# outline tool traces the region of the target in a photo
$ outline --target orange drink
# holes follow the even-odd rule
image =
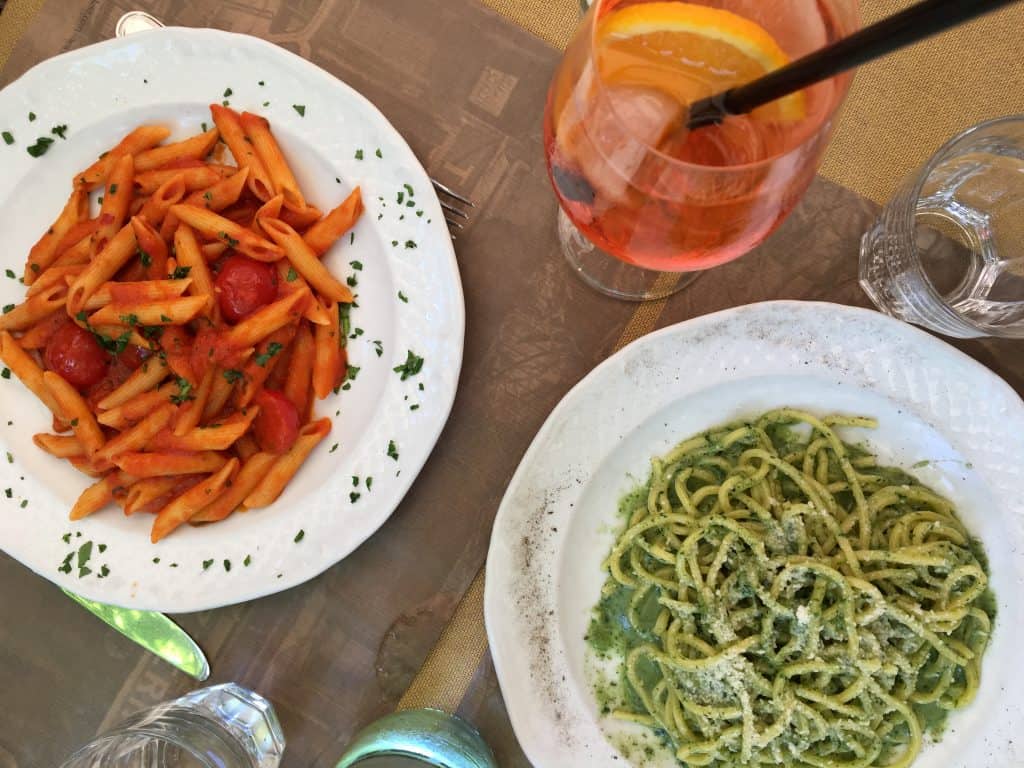
[[[763,241],[791,211],[813,179],[850,80],[844,75],[772,102],[747,115],[727,117],[721,124],[687,130],[688,105],[702,98],[751,81],[857,29],[857,0],[654,0],[597,0],[568,51],[550,89],[544,123],[548,168],[563,211],[562,240],[570,261],[595,287],[625,298],[650,298],[652,274],[704,270],[737,258]],[[613,263],[609,256],[643,271],[635,274]]]

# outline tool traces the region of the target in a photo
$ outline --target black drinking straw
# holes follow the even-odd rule
[[[976,17],[1014,3],[1019,0],[924,0],[918,4],[799,59],[746,85],[731,89],[696,102],[691,106],[687,126],[691,129],[718,123],[727,115],[744,114],[784,96],[966,22]]]

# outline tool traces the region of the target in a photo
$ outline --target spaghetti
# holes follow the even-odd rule
[[[622,651],[623,692],[612,715],[656,728],[670,739],[682,764],[695,767],[776,766],[826,768],[910,765],[921,749],[924,733],[938,734],[950,712],[969,703],[978,689],[981,659],[990,636],[994,611],[984,554],[957,517],[950,503],[900,470],[878,466],[874,455],[839,440],[834,427],[874,427],[872,419],[841,416],[818,417],[792,409],[779,409],[752,422],[729,425],[687,440],[654,463],[649,484],[628,509],[627,525],[605,563],[610,575],[587,638],[596,649]]]

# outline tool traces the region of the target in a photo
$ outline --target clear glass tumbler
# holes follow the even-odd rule
[[[235,684],[225,684],[199,690],[178,699],[138,713],[111,731],[102,735],[76,752],[63,764],[62,768],[278,768],[286,744],[272,704],[258,694]]]
[[[923,168],[909,177],[862,240],[859,283],[877,306],[890,315],[952,337],[966,338],[987,336],[1024,338],[1024,114],[987,121],[962,133],[941,147]]]

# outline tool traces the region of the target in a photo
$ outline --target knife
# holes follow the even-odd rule
[[[206,680],[210,672],[209,665],[203,652],[187,633],[161,613],[123,608],[92,601],[67,590],[62,590],[71,599],[128,638],[185,673],[200,681]]]

